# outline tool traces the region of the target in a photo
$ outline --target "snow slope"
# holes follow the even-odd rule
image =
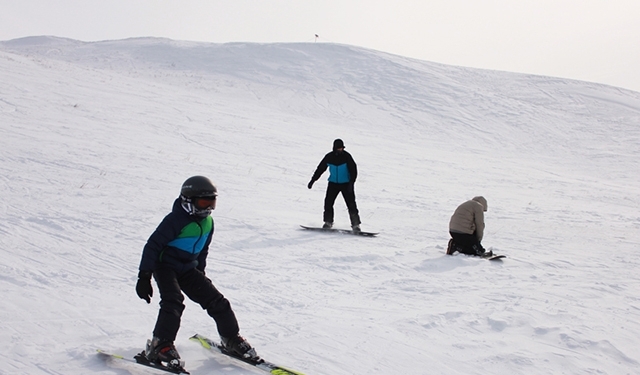
[[[217,226],[206,273],[232,303],[243,333],[263,357],[309,374],[640,374],[640,355],[637,350],[640,329],[640,255],[640,93],[608,86],[555,78],[446,66],[338,44],[207,44],[147,38],[89,43],[51,37],[32,37],[0,43],[0,325],[4,356],[0,374],[146,374],[154,370],[102,362],[95,354],[96,347],[133,355],[150,335],[157,313],[157,294],[150,306],[136,296],[134,289],[140,253],[147,238],[169,210],[182,182],[191,175],[206,174],[217,184],[221,196],[213,216]],[[321,224],[324,180],[308,191],[306,184],[334,138],[342,138],[360,167],[356,191],[364,229],[382,232],[376,239],[299,231],[298,224]],[[501,263],[445,254],[449,217],[458,204],[476,195],[488,198],[484,246],[509,256]],[[200,307],[189,300],[176,345],[192,374],[252,374],[256,371],[209,354],[187,340],[195,331],[215,338],[215,325]],[[336,227],[348,227],[347,212],[340,197],[336,203]]]

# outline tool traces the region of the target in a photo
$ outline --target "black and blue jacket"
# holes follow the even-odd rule
[[[208,250],[214,231],[214,222],[210,215],[204,218],[190,215],[182,208],[180,197],[174,201],[172,212],[167,215],[149,238],[144,248],[139,268],[140,271],[153,271],[160,266],[168,266],[180,274],[191,269],[196,268],[204,272]]]
[[[317,181],[328,168],[330,173],[328,180],[331,183],[342,184],[351,183],[355,183],[357,176],[357,166],[352,156],[348,152],[344,151],[334,151],[327,153],[317,167],[317,168],[312,177],[312,181]]]

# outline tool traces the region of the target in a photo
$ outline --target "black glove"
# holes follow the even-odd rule
[[[153,293],[151,282],[152,271],[140,271],[138,275],[138,280],[136,286],[136,292],[139,297],[140,298],[147,301],[150,304]]]
[[[315,181],[313,180],[311,180],[308,184],[307,186],[309,190],[310,189],[311,189]]]

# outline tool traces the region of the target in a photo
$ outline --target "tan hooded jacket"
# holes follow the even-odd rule
[[[451,218],[449,225],[449,230],[452,232],[470,234],[476,233],[478,241],[482,241],[484,228],[485,228],[484,215],[488,208],[486,199],[481,196],[477,196],[472,199],[463,203],[459,206],[457,208]]]

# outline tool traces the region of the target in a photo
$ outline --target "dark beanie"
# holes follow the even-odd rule
[[[344,142],[340,139],[335,139],[333,143],[333,150],[336,150],[340,148],[344,148]]]

